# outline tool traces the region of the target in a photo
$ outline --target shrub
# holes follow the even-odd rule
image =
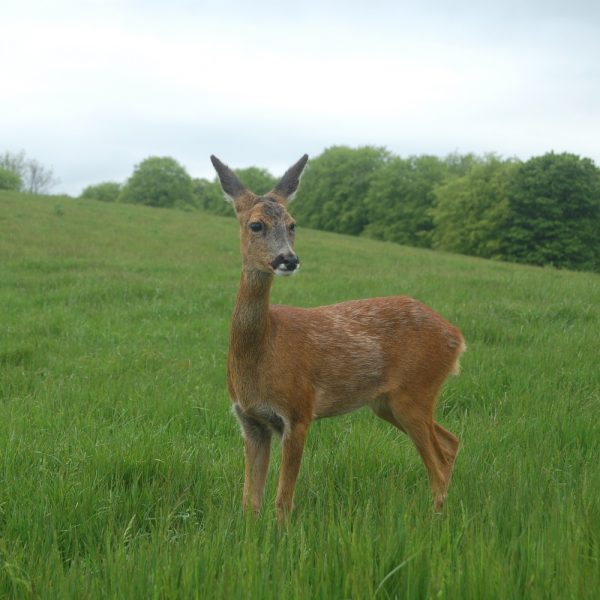
[[[0,167],[0,190],[4,190],[19,191],[22,189],[22,180],[20,176],[16,173],[10,170]]]
[[[91,185],[85,188],[81,194],[80,198],[86,199],[97,200],[107,202],[117,202],[121,189],[121,184],[114,182],[105,182],[94,185]]]
[[[171,157],[149,157],[136,166],[134,172],[124,186],[119,197],[119,201],[128,203],[143,204],[156,207],[174,207],[181,208],[194,206],[194,191],[192,179],[181,165]]]

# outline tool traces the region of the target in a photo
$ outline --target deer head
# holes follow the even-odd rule
[[[233,171],[213,155],[211,161],[216,170],[225,195],[234,205],[240,228],[241,250],[244,270],[280,275],[293,275],[299,267],[299,260],[294,251],[295,223],[287,210],[287,203],[292,200],[298,188],[300,177],[308,159],[306,154],[288,170],[274,188],[264,196],[258,196],[245,188]]]

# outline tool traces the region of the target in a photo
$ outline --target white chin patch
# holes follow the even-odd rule
[[[299,269],[299,265],[292,271],[287,270],[283,265],[279,265],[274,271],[275,274],[279,276],[291,276],[295,274]]]

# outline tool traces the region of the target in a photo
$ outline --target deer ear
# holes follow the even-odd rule
[[[245,188],[233,171],[228,166],[223,163],[215,156],[211,155],[210,159],[217,173],[223,190],[229,200],[235,202],[236,198],[242,195],[246,190]]]
[[[254,194],[247,190],[232,170],[215,156],[211,155],[211,161],[217,173],[223,190],[226,196],[226,200],[233,202],[237,214],[249,208],[254,204],[255,200]]]
[[[295,194],[298,188],[301,175],[308,160],[308,155],[304,154],[292,167],[290,167],[273,190],[273,192],[288,202],[292,201]]]

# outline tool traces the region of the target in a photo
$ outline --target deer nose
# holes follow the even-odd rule
[[[285,271],[292,272],[297,269],[299,264],[299,260],[298,256],[294,254],[289,253],[287,254],[281,254],[273,261],[272,265],[273,269],[278,269],[281,271]]]
[[[283,264],[287,270],[292,271],[293,271],[298,267],[299,263],[299,259],[297,255],[292,255],[290,256],[285,258],[283,262]]]

